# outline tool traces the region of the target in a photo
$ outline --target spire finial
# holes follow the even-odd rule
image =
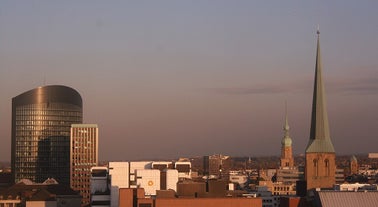
[[[320,32],[319,23],[317,26],[317,33],[319,36]]]
[[[285,101],[285,121],[284,130],[286,134],[287,132],[287,136],[288,136],[288,132],[290,128],[289,127],[288,120],[287,105],[287,101]]]

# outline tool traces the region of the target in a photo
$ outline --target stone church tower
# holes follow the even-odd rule
[[[294,161],[292,153],[292,140],[289,135],[289,130],[290,128],[288,124],[287,108],[286,106],[285,124],[283,128],[284,132],[284,136],[281,142],[281,151],[280,168],[283,169],[292,169],[294,166]]]
[[[357,158],[353,155],[350,159],[350,173],[351,175],[356,174],[358,174],[358,163]]]
[[[335,151],[330,136],[328,118],[326,106],[326,100],[323,80],[322,75],[322,71],[319,36],[320,33],[318,29],[317,34],[317,49],[315,73],[312,112],[310,138],[306,150],[305,173],[305,179],[307,183],[307,189],[318,188],[332,188],[335,183],[335,173],[336,169],[335,158]]]

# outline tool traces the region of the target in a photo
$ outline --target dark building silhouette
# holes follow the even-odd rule
[[[214,154],[216,155],[206,156],[204,158],[204,175],[210,176],[209,177],[209,178],[213,177],[215,178],[228,179],[229,172],[231,168],[231,160],[230,156],[227,156],[219,154]]]
[[[75,90],[65,86],[53,85],[51,86],[45,86],[30,90],[17,96],[12,99],[12,140],[11,148],[12,152],[11,156],[12,178],[15,182],[25,178],[37,182],[42,182],[48,178],[55,178],[60,184],[69,185],[70,173],[70,132],[71,124],[75,124],[82,123],[82,99],[79,93]]]

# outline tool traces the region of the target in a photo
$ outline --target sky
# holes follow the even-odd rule
[[[5,1],[0,1],[0,161],[11,161],[11,99],[24,92],[43,85],[65,85],[76,89],[83,98],[84,122],[99,124],[99,160],[113,160],[169,159],[217,154],[236,156],[262,156],[279,155],[284,123],[286,102],[294,154],[303,154],[309,138],[313,80],[315,67],[317,24],[320,29],[320,42],[331,137],[337,154],[357,154],[377,151],[378,98],[378,0],[295,1],[221,1],[174,1],[96,1]]]

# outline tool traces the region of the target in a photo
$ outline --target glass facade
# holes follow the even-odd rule
[[[70,167],[70,130],[71,124],[82,123],[82,100],[80,94],[73,89],[65,86],[44,86],[26,92],[12,99],[12,173],[15,183],[22,179],[29,179],[35,182],[42,182],[49,178],[54,178],[61,184],[69,185]]]

